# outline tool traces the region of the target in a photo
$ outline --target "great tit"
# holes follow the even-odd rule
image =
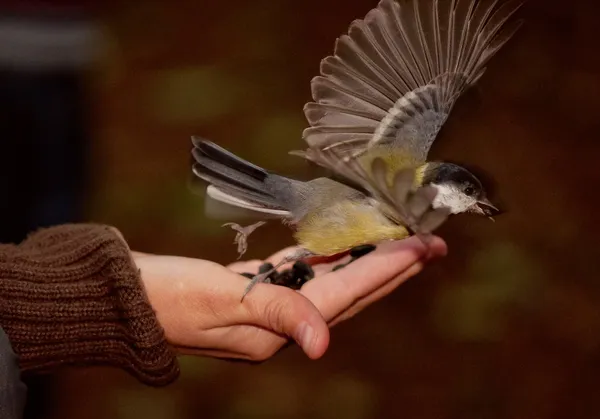
[[[246,161],[209,141],[193,136],[193,173],[208,184],[207,195],[212,200],[281,219],[295,230],[294,236],[301,250],[285,257],[269,271],[255,276],[246,289],[244,297],[257,282],[265,282],[273,271],[283,264],[315,255],[329,256],[343,252],[360,245],[400,239],[416,233],[424,240],[452,214],[467,212],[490,216],[497,211],[487,198],[481,182],[464,167],[444,162],[426,162],[429,150],[459,96],[482,76],[487,62],[513,35],[521,22],[509,23],[509,19],[522,4],[511,2],[498,6],[498,0],[383,0],[362,19],[352,22],[348,33],[337,40],[333,55],[321,61],[321,75],[311,80],[313,100],[303,108],[310,126],[302,134],[308,149],[292,152],[330,170],[334,178],[322,177],[305,182],[277,175]],[[229,223],[238,232],[236,239],[240,256],[246,249],[248,235],[264,222],[245,227]]]
[[[415,170],[411,168],[389,172],[387,165],[383,159],[374,159],[367,173],[354,159],[344,163],[345,183],[323,177],[304,182],[275,174],[246,161],[213,143],[198,137],[192,137],[193,145],[192,153],[194,158],[193,173],[200,179],[210,184],[205,191],[210,200],[262,214],[267,217],[277,217],[295,230],[294,236],[301,249],[286,256],[271,269],[254,277],[243,294],[242,300],[256,283],[268,281],[269,276],[283,264],[314,256],[329,256],[338,254],[364,244],[375,244],[385,240],[403,239],[412,234],[417,234],[426,244],[431,232],[440,226],[451,212],[444,208],[433,209],[432,204],[437,192],[433,186],[415,187]],[[234,223],[226,223],[238,232],[236,239],[240,256],[246,251],[248,235],[265,222],[261,222],[244,227]]]
[[[291,152],[332,170],[332,166],[316,150],[328,150],[343,159],[358,158],[366,168],[375,157],[384,159],[392,170],[413,167],[417,168],[419,185],[434,185],[438,191],[433,207],[446,207],[454,214],[469,212],[490,216],[498,213],[498,209],[492,205],[480,180],[463,166],[445,162],[426,162],[429,150],[459,97],[480,79],[488,62],[512,36],[521,24],[519,20],[509,21],[523,3],[517,1],[479,0],[381,0],[376,8],[368,12],[365,18],[352,23],[347,34],[337,39],[333,55],[321,60],[320,75],[311,80],[312,101],[305,105],[304,112],[310,126],[302,134],[309,147],[305,150]]]

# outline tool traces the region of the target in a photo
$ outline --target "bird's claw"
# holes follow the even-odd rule
[[[300,260],[307,257],[313,256],[313,253],[305,249],[300,249],[282,258],[276,265],[269,263],[265,263],[259,267],[259,273],[252,277],[243,294],[241,300],[243,303],[244,298],[252,289],[257,283],[273,283],[297,289],[304,283],[314,277],[314,272],[310,266]],[[277,273],[277,269],[283,265],[291,262],[295,262],[292,268],[281,273]],[[250,274],[241,274],[248,277]]]
[[[256,275],[252,278],[250,282],[245,289],[243,294],[241,298],[242,303],[244,299],[247,294],[259,283],[270,283],[271,279],[269,278],[272,273],[272,272],[267,271],[267,272],[260,273]]]
[[[244,227],[236,223],[226,223],[221,226],[224,227],[228,226],[232,229],[237,232],[233,243],[237,245],[238,258],[236,259],[239,260],[248,249],[248,243],[247,241],[250,234],[260,227],[267,223],[264,221],[260,221],[256,223]]]
[[[337,265],[333,267],[332,271],[336,271],[345,267],[356,260],[370,253],[376,249],[376,246],[371,244],[367,244],[361,245],[350,249],[349,254],[352,258],[346,263]]]

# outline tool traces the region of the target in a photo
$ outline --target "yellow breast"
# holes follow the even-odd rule
[[[386,240],[394,240],[406,238],[409,234],[407,229],[391,222],[374,208],[369,205],[358,203],[354,201],[342,201],[324,210],[310,214],[298,223],[295,238],[300,246],[318,255],[328,256],[340,253],[362,244],[374,244]]]

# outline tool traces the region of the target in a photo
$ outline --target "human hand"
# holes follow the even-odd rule
[[[316,277],[297,291],[276,285],[260,284],[240,303],[240,298],[249,280],[237,273],[256,272],[263,261],[236,262],[227,268],[209,261],[173,256],[159,256],[132,252],[134,261],[141,271],[142,280],[151,303],[170,343],[181,353],[262,361],[272,356],[292,338],[298,343],[310,358],[315,359],[323,355],[329,345],[329,327],[351,317],[363,309],[391,292],[404,281],[420,272],[427,260],[445,255],[447,250],[444,242],[437,237],[430,243],[429,252],[419,239],[415,238],[381,244],[375,251],[355,261],[348,267],[332,272],[332,267],[342,262],[311,260]],[[289,247],[265,260],[275,264],[285,254],[289,253]]]

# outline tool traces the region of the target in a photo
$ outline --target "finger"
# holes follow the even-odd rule
[[[355,261],[348,267],[324,275],[318,280],[308,282],[301,291],[319,310],[327,321],[330,321],[346,310],[359,300],[374,292],[404,272],[422,259],[428,259],[441,256],[446,254],[447,248],[443,240],[434,236],[428,248],[416,236],[400,241],[381,243],[376,250]],[[404,280],[409,278],[405,275]]]
[[[268,262],[273,264],[274,265],[281,261],[284,258],[289,255],[294,253],[301,248],[297,246],[290,246],[285,248],[284,248],[274,253],[270,256],[265,259],[265,262]]]
[[[228,265],[227,264],[227,268],[235,272],[240,273],[248,272],[251,273],[257,273],[259,268],[264,262],[257,259],[252,260],[235,262]]]
[[[312,266],[316,277],[324,275],[331,272],[336,266],[343,265],[351,261],[351,256],[347,255],[337,260],[318,264]]]
[[[235,272],[241,273],[244,272],[257,273],[260,266],[266,262],[270,263],[274,265],[281,261],[284,257],[292,253],[300,247],[297,246],[291,246],[280,250],[273,254],[263,261],[258,259],[255,259],[247,261],[237,261],[227,265],[227,268]],[[292,264],[287,264],[282,266],[279,270],[287,269],[286,265],[290,265]]]
[[[301,249],[297,246],[291,246],[286,248],[285,248],[278,251],[263,261],[256,259],[248,261],[243,261],[235,262],[227,266],[227,268],[235,272],[240,273],[246,272],[253,273],[258,273],[259,269],[263,264],[268,263],[275,265],[280,262],[287,256],[294,253],[296,250]],[[281,271],[292,268],[294,262],[290,262],[278,267],[277,271],[281,272]]]
[[[280,250],[268,257],[265,261],[266,262],[270,263],[275,266],[282,261],[285,257],[295,253],[301,248],[298,246],[291,246]],[[289,269],[293,266],[293,262],[284,264],[276,269],[280,272],[284,270]]]
[[[177,355],[203,356],[206,357],[223,358],[246,359],[251,359],[249,355],[243,352],[231,351],[226,349],[216,348],[205,348],[183,347],[177,347],[173,348]]]
[[[235,272],[240,273],[246,272],[253,273],[258,273],[259,268],[265,263],[270,263],[274,266],[287,256],[299,249],[299,246],[291,246],[280,250],[273,254],[263,261],[256,259],[248,261],[243,261],[235,262],[227,266],[227,268]],[[276,269],[280,272],[291,267],[294,263],[287,263]]]
[[[204,344],[202,348],[182,346],[174,348],[178,354],[204,356],[252,361],[263,361],[268,359],[285,345],[289,340],[270,331],[255,326],[243,325],[239,325],[213,329],[205,332]]]
[[[334,260],[330,259],[326,259],[326,262],[322,263],[318,265],[313,265],[313,269],[316,277],[331,272],[335,268],[341,265],[345,265],[349,263],[352,259],[348,253],[346,255],[338,259]],[[443,251],[444,255],[447,249],[438,249],[434,248],[433,252],[429,252],[424,259],[425,261],[429,258],[438,256],[439,251]]]
[[[347,309],[330,321],[328,323],[330,328],[341,322],[351,318],[375,302],[380,300],[387,296],[408,279],[420,273],[425,265],[421,262],[417,262],[401,274],[372,293],[358,300]]]
[[[246,321],[277,333],[293,338],[311,359],[317,359],[324,354],[329,344],[329,329],[319,310],[306,298],[302,294],[284,287],[262,284],[258,284],[246,297],[241,305],[246,311],[244,317]]]
[[[209,350],[213,353],[223,353],[220,357],[229,358],[235,358],[256,361],[263,361],[271,357],[277,352],[289,341],[288,337],[262,327],[253,325],[237,325],[215,328],[208,330],[203,333],[203,340],[204,344],[201,349],[192,349],[204,352]]]
[[[320,264],[329,264],[334,265],[340,263],[339,260],[348,257],[348,252],[344,252],[336,254],[329,256],[313,256],[305,260],[313,266]]]
[[[312,266],[325,265],[325,266],[329,265],[334,266],[338,263],[337,261],[341,258],[345,256],[345,254],[337,254],[339,255],[327,256],[313,256],[304,260]],[[279,251],[268,257],[265,261],[275,265],[281,261],[285,257],[291,254],[296,253],[301,248],[298,246],[290,246]],[[291,268],[293,266],[293,262],[282,265],[277,271],[280,271]]]

